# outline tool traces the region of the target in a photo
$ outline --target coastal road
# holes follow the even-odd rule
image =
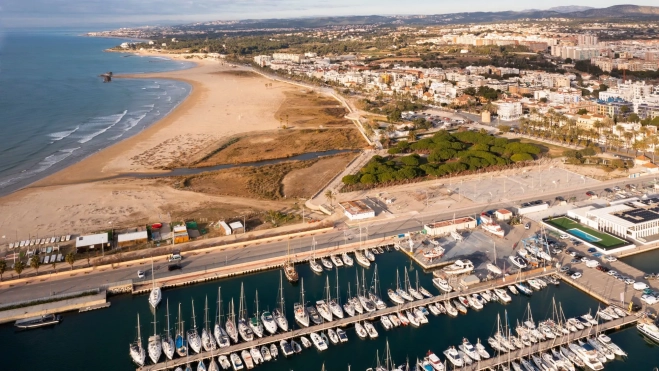
[[[537,200],[553,201],[556,196],[577,195],[578,200],[587,199],[585,191],[592,191],[599,195],[605,193],[604,188],[611,188],[617,185],[621,187],[630,183],[639,184],[641,179],[622,179],[603,182],[547,192],[540,195],[524,195],[500,202],[473,204],[464,207],[454,206],[448,209],[428,207],[427,211],[394,215],[390,214],[381,216],[377,219],[361,222],[361,237],[364,241],[381,240],[399,234],[421,230],[424,223],[449,219],[462,216],[475,216],[486,210],[513,206],[521,202]],[[136,270],[150,271],[148,264],[99,272],[94,272],[87,274],[73,271],[71,277],[57,279],[12,287],[3,287],[0,291],[0,304],[34,299],[59,294],[94,288],[111,283],[129,279],[137,280]],[[289,240],[281,241],[254,245],[243,248],[215,252],[197,256],[188,256],[182,261],[183,272],[203,271],[211,268],[256,261],[268,258],[286,255]],[[360,225],[351,226],[343,224],[333,231],[315,236],[318,249],[336,247],[347,242],[356,243],[360,238]],[[291,254],[310,250],[312,243],[312,237],[302,237],[291,240]],[[160,263],[154,267],[157,277],[173,276],[181,272],[167,272],[167,264]],[[653,180],[646,177],[643,182]],[[145,279],[150,279],[149,273]]]

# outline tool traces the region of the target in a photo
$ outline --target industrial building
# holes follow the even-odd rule
[[[145,243],[148,241],[148,233],[145,229],[141,231],[136,231],[125,233],[119,234],[117,238],[117,247],[121,248],[124,247],[132,246]]]
[[[370,207],[360,200],[356,200],[352,201],[345,201],[338,204],[344,209],[344,214],[352,221],[365,219],[375,217],[375,211]]]
[[[79,249],[92,249],[105,247],[109,247],[108,233],[102,233],[96,234],[83,236],[79,236],[76,240],[76,251],[79,251]]]
[[[470,229],[476,228],[477,222],[474,218],[470,217],[462,217],[459,218],[436,222],[424,225],[423,232],[428,235],[433,236],[438,236],[447,235],[453,232],[461,230]]]

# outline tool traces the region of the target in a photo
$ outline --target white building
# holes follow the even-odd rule
[[[89,235],[83,236],[79,236],[76,240],[76,251],[81,248],[86,249],[91,249],[105,247],[109,247],[108,238],[108,233],[101,233],[99,234]]]
[[[356,220],[360,220],[375,217],[375,211],[367,205],[361,200],[356,200],[352,201],[349,201],[338,203],[344,209],[344,213],[351,221]]]
[[[473,229],[477,227],[477,222],[474,218],[470,217],[463,217],[461,218],[453,219],[436,222],[424,225],[424,230],[427,235],[433,236],[437,236],[448,235],[449,233],[467,229]]]
[[[506,121],[511,121],[521,119],[523,111],[522,110],[522,106],[521,102],[517,101],[503,101],[496,103],[497,107],[497,113],[499,120]]]

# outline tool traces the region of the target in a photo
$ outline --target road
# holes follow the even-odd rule
[[[406,214],[362,222],[361,227],[361,237],[364,241],[368,240],[381,239],[403,233],[419,231],[425,223],[435,220],[444,220],[460,216],[477,215],[484,211],[504,207],[508,208],[520,203],[540,199],[551,202],[557,196],[565,196],[569,194],[577,194],[579,199],[587,198],[585,192],[590,190],[601,196],[605,193],[604,189],[631,183],[638,184],[640,180],[623,179],[601,182],[595,185],[578,186],[557,191],[546,192],[540,195],[524,195],[499,202],[474,204],[468,206],[437,210],[429,207],[427,211]],[[52,295],[78,291],[97,287],[111,283],[129,279],[137,280],[136,272],[140,269],[149,271],[148,264],[119,268],[102,272],[98,271],[87,274],[73,271],[71,277],[49,280],[11,287],[3,286],[0,290],[0,304],[35,299]],[[255,261],[286,254],[288,239],[282,238],[282,241],[274,242],[194,256],[194,252],[190,252],[183,262],[183,272],[203,271],[210,268]],[[333,231],[315,236],[317,248],[332,248],[348,241],[353,242],[360,240],[360,227],[342,225]],[[312,244],[312,237],[302,237],[291,240],[291,254],[309,250]],[[180,272],[167,272],[166,265],[161,263],[155,266],[155,272],[158,277],[174,276]],[[642,180],[645,182],[653,180],[649,177]],[[144,279],[151,279],[149,275]]]

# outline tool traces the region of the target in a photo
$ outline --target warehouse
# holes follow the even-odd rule
[[[142,231],[137,231],[126,233],[119,234],[117,238],[117,246],[120,248],[124,247],[147,243],[148,239],[148,234],[146,230]]]
[[[460,218],[452,219],[433,223],[424,225],[423,232],[428,235],[433,236],[438,236],[447,235],[454,232],[467,229],[471,229],[476,228],[477,223],[475,219],[471,217],[462,217]]]
[[[108,233],[102,233],[96,234],[83,236],[79,236],[76,240],[76,251],[79,251],[81,249],[93,249],[98,248],[109,247],[108,238]]]
[[[339,205],[344,209],[344,213],[351,221],[356,220],[360,220],[375,217],[375,211],[367,205],[361,200],[355,200],[353,201],[349,201],[341,202]]]

